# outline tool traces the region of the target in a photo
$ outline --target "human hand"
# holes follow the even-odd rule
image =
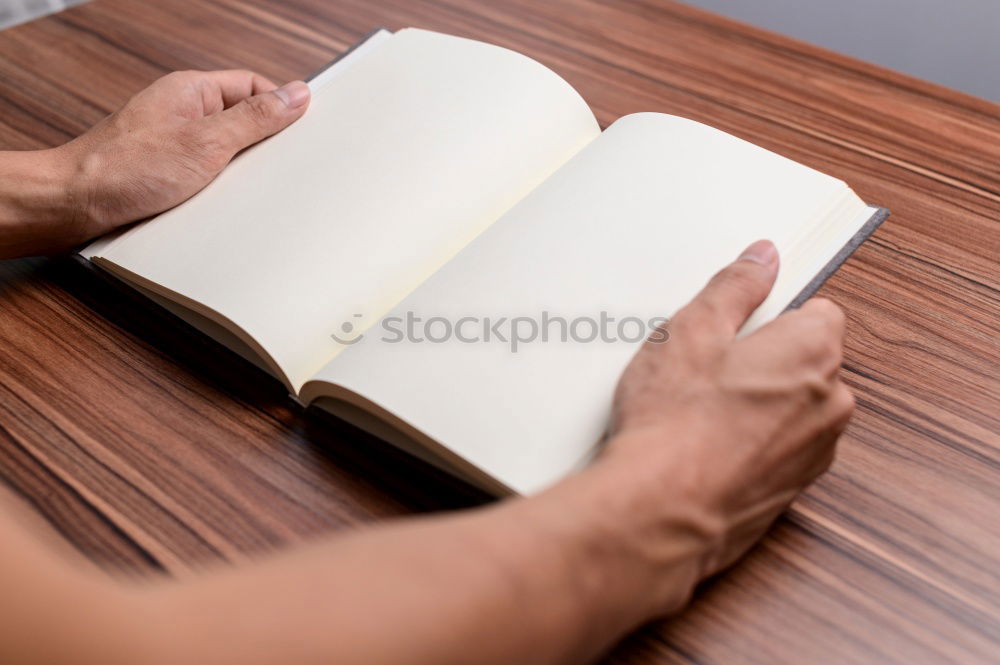
[[[215,178],[237,152],[285,128],[305,113],[309,99],[309,87],[299,80],[278,88],[272,82],[247,70],[208,71],[184,71],[168,74],[134,96],[125,106],[61,149],[76,169],[71,185],[83,209],[88,232],[96,236],[116,226],[156,214],[186,200]]]
[[[58,565],[0,520],[0,586],[15,592],[0,594],[0,662],[135,663],[135,661],[264,664],[281,654],[285,661],[411,664],[465,662],[473,651],[479,663],[587,663],[637,624],[682,607],[696,582],[730,564],[754,542],[794,496],[830,463],[835,439],[851,414],[852,398],[838,379],[844,318],[830,302],[816,300],[737,341],[736,331],[768,293],[778,269],[773,247],[766,243],[723,271],[669,323],[669,342],[643,346],[620,379],[607,449],[596,463],[541,493],[454,515],[427,516],[345,534],[252,565],[167,584],[124,586]],[[393,640],[384,639],[385,624],[396,626]],[[65,611],[52,621],[53,607]],[[246,603],[263,596],[268,603]]]
[[[616,392],[608,446],[592,472],[606,478],[591,485],[602,488],[593,499],[614,523],[615,534],[655,569],[672,567],[657,585],[652,614],[670,612],[683,605],[695,582],[732,564],[756,541],[802,489],[826,469],[833,459],[835,443],[853,411],[853,397],[837,376],[842,359],[843,313],[828,300],[810,299],[801,309],[784,314],[745,338],[737,339],[736,332],[769,292],[778,271],[777,250],[767,241],[752,244],[740,259],[717,274],[702,292],[667,324],[668,342],[645,344],[623,374]]]

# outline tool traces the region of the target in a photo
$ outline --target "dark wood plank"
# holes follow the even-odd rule
[[[163,72],[184,68],[248,67],[279,80],[309,74],[372,28],[426,27],[486,40],[524,52],[558,71],[584,95],[605,127],[624,113],[657,109],[705,122],[847,180],[865,198],[894,210],[890,220],[824,288],[850,315],[845,374],[859,397],[859,410],[833,467],[743,563],[705,587],[685,615],[647,628],[620,645],[610,663],[989,663],[1000,648],[1000,460],[998,259],[1000,255],[1000,106],[673,3],[650,0],[581,1],[357,0],[244,0],[144,2],[99,0],[52,17],[0,33],[0,148],[26,149],[54,145],[79,133]],[[67,260],[0,263],[0,476],[91,559],[120,574],[185,574],[212,561],[234,561],[371,520],[478,503],[483,497],[348,427],[300,413],[272,381],[136,298]]]

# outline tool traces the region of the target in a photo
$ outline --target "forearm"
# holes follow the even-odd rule
[[[69,159],[67,145],[59,148],[35,151],[0,152],[0,259],[53,253],[66,250],[86,240],[90,235],[90,226],[84,216],[85,205],[71,186],[75,175],[73,160]]]
[[[684,602],[699,573],[701,547],[679,531],[675,539],[669,529],[660,529],[655,553],[636,546],[636,534],[625,535],[628,520],[614,512],[629,507],[600,499],[606,489],[622,494],[608,478],[592,476],[569,482],[542,496],[454,516],[427,518],[383,526],[323,543],[256,565],[150,591],[151,625],[157,633],[162,662],[256,665],[274,662],[413,665],[476,662],[484,665],[580,663],[592,658],[638,624]]]
[[[238,569],[222,570],[187,580],[121,584],[71,566],[10,525],[0,524],[4,545],[0,557],[0,662],[158,665],[198,662],[207,665],[293,663],[444,665],[455,663],[549,665],[587,662],[643,621],[681,608],[708,565],[713,547],[693,497],[671,492],[665,509],[661,473],[635,468],[610,457],[537,497],[511,500],[466,513],[400,521],[333,538]]]
[[[46,531],[41,520],[13,500],[0,480],[0,634],[0,663],[16,663],[20,665],[58,665],[64,663],[78,665],[116,665],[120,663],[141,663],[148,643],[138,612],[146,606],[144,593],[116,584],[94,566],[86,565],[72,549],[53,532]]]

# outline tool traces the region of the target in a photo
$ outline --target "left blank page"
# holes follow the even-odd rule
[[[95,258],[127,272],[181,302],[189,301],[240,328],[269,355],[293,392],[343,348],[330,337],[348,322],[356,331],[380,317],[600,133],[596,121],[585,103],[567,83],[538,63],[506,49],[421,30],[408,29],[386,38],[316,89],[308,113],[290,128],[240,155],[211,185],[188,201],[108,243]]]

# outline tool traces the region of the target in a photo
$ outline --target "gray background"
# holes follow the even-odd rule
[[[921,78],[995,101],[1000,101],[1000,0],[683,0],[689,4],[697,6]]]
[[[994,101],[1000,101],[1000,0],[685,0],[690,4],[707,9],[812,43]],[[0,0],[0,29],[75,4],[82,0]]]
[[[86,0],[0,0],[0,30],[62,9]]]

